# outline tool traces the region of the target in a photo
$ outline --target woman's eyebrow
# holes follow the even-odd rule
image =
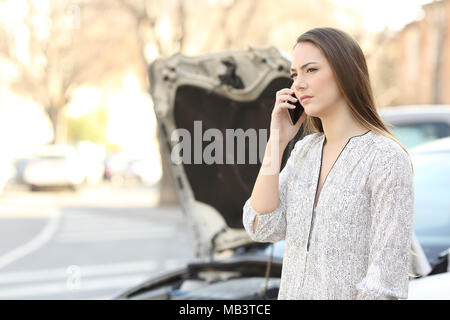
[[[310,62],[309,62],[300,67],[300,69],[303,69],[310,64],[317,64],[317,62],[312,62],[314,61]],[[297,70],[293,68],[289,69],[292,71],[296,71]]]

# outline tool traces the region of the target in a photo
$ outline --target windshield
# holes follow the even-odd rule
[[[412,154],[414,169],[415,210],[414,223],[416,234],[421,244],[430,246],[437,245],[450,246],[450,153]]]
[[[444,137],[450,136],[450,127],[448,124],[440,122],[429,122],[427,123],[417,123],[405,125],[399,124],[392,128],[391,129],[392,132],[397,138],[406,148],[410,148]]]

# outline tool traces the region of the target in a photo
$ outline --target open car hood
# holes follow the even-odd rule
[[[170,159],[174,148],[182,142],[189,144],[192,154],[190,163],[169,161],[179,199],[193,238],[197,257],[203,257],[226,250],[253,243],[243,227],[242,220],[244,202],[249,198],[261,164],[258,155],[256,163],[249,163],[249,142],[245,140],[246,155],[244,164],[238,164],[237,151],[231,164],[225,161],[226,150],[226,129],[255,129],[259,134],[261,129],[267,129],[266,137],[257,135],[258,145],[257,152],[263,155],[269,134],[270,122],[276,91],[286,87],[290,87],[292,82],[289,76],[290,57],[278,48],[272,46],[265,48],[251,48],[240,51],[225,51],[192,57],[178,54],[162,59],[158,59],[149,66],[150,90],[159,127],[165,143],[159,147]],[[199,164],[195,164],[194,153],[195,148],[204,149],[215,140],[202,137],[209,128],[219,130],[222,135],[223,164],[218,163],[206,164],[203,158]],[[285,150],[282,162],[283,167],[293,147],[292,142]],[[179,132],[190,133],[190,141],[180,138]],[[235,138],[235,149],[238,144]]]

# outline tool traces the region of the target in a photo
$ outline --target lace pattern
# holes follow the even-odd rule
[[[243,206],[243,225],[253,240],[260,242],[274,242],[285,239],[285,247],[280,287],[278,299],[407,299],[410,261],[410,250],[413,228],[414,198],[412,165],[409,156],[395,141],[369,130],[364,134],[350,138],[329,173],[322,188],[314,214],[313,209],[325,137],[323,133],[310,134],[297,142],[279,177],[279,205],[272,213],[260,214],[253,209],[249,198]],[[253,234],[253,220],[258,213],[258,228]]]

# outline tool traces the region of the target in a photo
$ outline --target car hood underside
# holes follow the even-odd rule
[[[243,228],[242,219],[244,202],[249,198],[261,164],[260,158],[264,155],[265,147],[269,134],[270,121],[276,92],[282,88],[290,87],[292,82],[289,76],[290,61],[283,52],[273,46],[265,49],[252,48],[241,51],[227,51],[194,57],[188,57],[178,54],[169,58],[156,60],[150,67],[150,76],[151,90],[155,111],[164,142],[161,151],[166,153],[169,160],[174,152],[183,160],[177,163],[171,161],[170,166],[182,208],[186,216],[196,244],[196,254],[200,257],[253,242]],[[243,139],[243,146],[239,141],[243,132],[255,135],[256,141],[250,145],[249,138]],[[292,147],[288,145],[282,163],[283,167]],[[214,163],[207,163],[205,154],[212,155]]]

